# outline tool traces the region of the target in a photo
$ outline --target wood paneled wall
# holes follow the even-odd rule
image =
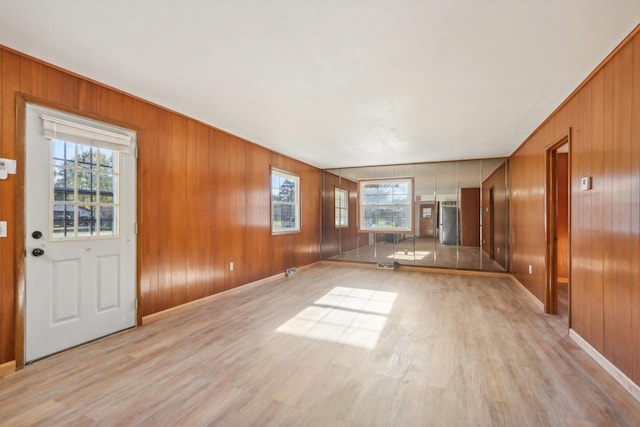
[[[509,201],[507,183],[507,167],[505,162],[499,167],[482,183],[482,204],[483,214],[482,243],[483,251],[488,254],[490,253],[490,232],[494,233],[494,248],[495,246],[494,260],[506,269],[508,266],[507,260],[509,243],[508,240],[508,229]],[[494,189],[494,213],[490,212],[489,208],[491,187]],[[493,232],[490,228],[491,214],[493,214]]]
[[[603,63],[523,144],[511,157],[510,168],[511,203],[511,272],[541,300],[545,301],[545,246],[544,235],[545,147],[556,141],[571,129],[570,181],[571,193],[570,249],[571,327],[636,383],[640,384],[640,150],[640,36],[637,29]],[[592,191],[580,191],[580,177],[592,176]],[[529,275],[527,270],[530,263],[534,273]]]
[[[480,247],[480,188],[460,188],[460,219],[461,241],[461,246],[469,246]]]
[[[324,171],[323,196],[323,258],[327,259],[337,255],[341,252],[344,253],[354,249],[359,245],[360,247],[368,245],[368,233],[358,233],[357,228],[357,183],[348,179],[338,176],[328,171]],[[335,206],[334,191],[335,187],[343,188],[349,191],[349,227],[341,228],[335,228]]]
[[[16,95],[21,93],[81,114],[92,114],[106,121],[118,121],[138,131],[138,272],[141,314],[147,315],[282,272],[288,267],[306,265],[321,259],[321,170],[276,153],[189,118],[59,69],[0,46],[0,158],[19,158],[23,145],[16,137]],[[9,236],[0,240],[0,363],[14,360],[16,263],[14,257],[23,230],[18,229],[24,211],[14,203],[23,188],[18,188],[16,176],[11,175],[8,180],[0,181],[0,219],[8,222]],[[301,176],[301,233],[272,236],[270,225],[270,169],[271,165]],[[234,262],[234,271],[229,270],[229,262]],[[24,165],[18,165],[21,174]]]

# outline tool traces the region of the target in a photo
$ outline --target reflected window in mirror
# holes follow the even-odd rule
[[[348,190],[339,187],[335,187],[334,192],[335,224],[335,228],[345,228],[349,226],[349,194]]]
[[[359,181],[359,225],[360,231],[367,232],[401,233],[413,232],[413,178],[394,178],[392,179],[372,179]]]

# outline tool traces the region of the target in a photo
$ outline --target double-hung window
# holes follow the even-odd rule
[[[344,228],[349,226],[348,215],[349,217],[349,194],[348,190],[337,187],[335,187],[335,192],[334,196],[335,202],[334,204],[335,208],[335,228]]]
[[[412,232],[413,214],[413,183],[411,178],[392,178],[388,179],[368,179],[359,181],[359,230],[365,232],[406,233]]]
[[[278,234],[300,231],[300,177],[278,169],[272,168],[271,173],[271,208],[272,234]]]

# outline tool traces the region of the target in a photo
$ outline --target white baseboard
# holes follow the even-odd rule
[[[619,383],[637,400],[640,401],[640,386],[635,383],[593,347],[588,342],[572,329],[569,330],[569,335],[574,341],[580,347],[590,356],[603,368]]]
[[[518,286],[534,303],[539,309],[542,312],[544,312],[544,303],[537,298],[532,292],[517,279],[512,275],[510,275],[512,282]]]

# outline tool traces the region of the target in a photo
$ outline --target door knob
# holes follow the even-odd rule
[[[36,248],[32,250],[32,255],[36,257],[42,256],[45,252],[43,249],[39,248]]]
[[[41,231],[35,231],[32,233],[32,237],[35,239],[40,239],[43,235]]]

